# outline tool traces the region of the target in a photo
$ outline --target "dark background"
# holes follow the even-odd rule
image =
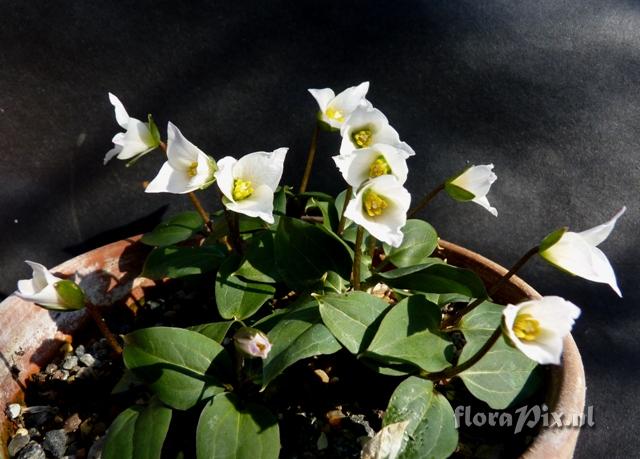
[[[441,195],[423,213],[444,238],[465,245],[507,266],[554,228],[567,225],[578,232],[606,221],[624,204],[629,208],[609,240],[602,245],[617,273],[625,297],[621,301],[607,286],[569,277],[536,260],[525,268],[521,275],[543,294],[558,294],[580,305],[584,312],[574,331],[587,371],[587,404],[594,406],[596,427],[582,431],[576,457],[637,457],[640,446],[637,430],[640,365],[638,292],[638,195],[640,180],[640,3],[631,1],[554,0],[520,1],[315,1],[99,2],[95,1],[23,2],[2,0],[0,8],[0,297],[12,293],[17,280],[31,274],[22,260],[31,259],[52,266],[76,254],[114,240],[151,229],[164,216],[189,207],[185,196],[144,194],[141,182],[154,176],[164,160],[154,153],[129,169],[116,159],[106,167],[101,162],[118,128],[106,92],[118,94],[131,115],[142,119],[151,111],[164,133],[167,119],[175,123],[191,141],[216,158],[289,145],[284,181],[299,183],[317,106],[305,89],[331,87],[339,90],[365,80],[371,81],[370,98],[418,154],[410,160],[408,187],[415,199],[467,164],[494,163],[499,178],[488,197],[500,213],[497,219],[476,204],[459,204]],[[329,156],[337,153],[338,135],[322,135],[311,188],[335,193],[345,187]],[[207,207],[218,208],[213,188],[201,194]]]

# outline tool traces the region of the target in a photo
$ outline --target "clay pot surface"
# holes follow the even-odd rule
[[[37,372],[50,361],[64,343],[72,340],[73,333],[84,325],[87,319],[85,311],[66,313],[53,313],[12,295],[0,304],[0,459],[9,459],[6,447],[10,424],[4,412],[8,404],[21,400],[25,384],[31,375]],[[142,297],[144,287],[152,285],[149,280],[138,277],[149,248],[139,243],[140,235],[98,248],[69,260],[50,270],[62,277],[74,276],[94,304],[106,306],[121,301],[133,304]],[[574,341],[570,335],[565,338],[563,365],[551,369],[551,382],[547,403],[551,410],[567,416],[583,414],[585,399],[585,378],[581,358]],[[569,458],[573,456],[579,429],[548,428],[542,430],[522,457],[528,459],[541,458]],[[488,286],[497,281],[507,270],[499,265],[473,252],[451,243],[440,240],[440,253],[450,264],[474,270]],[[515,275],[495,298],[501,302],[518,302],[528,298],[536,298],[540,296],[535,290]]]

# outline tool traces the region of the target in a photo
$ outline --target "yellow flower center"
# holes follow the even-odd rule
[[[382,214],[384,210],[388,207],[388,203],[383,198],[373,191],[369,190],[365,194],[363,202],[364,208],[367,213],[371,217],[378,216]]]
[[[197,174],[198,163],[196,162],[192,162],[189,167],[187,171],[187,174],[192,178],[196,176]]]
[[[239,179],[235,179],[234,182],[233,192],[232,193],[233,197],[236,201],[240,201],[245,199],[249,197],[253,194],[254,190],[250,181],[246,180]]]
[[[352,139],[357,148],[361,148],[368,147],[371,143],[373,135],[373,130],[367,126],[353,131],[352,135]]]
[[[328,107],[326,111],[326,114],[328,118],[335,120],[341,123],[344,122],[345,118],[344,113],[343,111],[332,107]]]
[[[540,335],[541,331],[539,322],[533,318],[531,314],[518,314],[514,322],[512,329],[514,333],[519,339],[527,341],[533,341]]]
[[[391,168],[382,154],[371,164],[370,168],[369,177],[374,178],[379,176],[386,175],[392,173]]]
[[[257,342],[259,343],[255,343],[257,348],[261,351],[261,352],[265,350],[267,346],[266,345],[266,344]]]

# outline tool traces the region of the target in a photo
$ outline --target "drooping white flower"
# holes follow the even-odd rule
[[[486,196],[488,193],[492,184],[496,181],[497,177],[493,170],[494,164],[485,165],[473,166],[467,169],[463,173],[448,181],[445,185],[445,189],[450,196],[459,201],[471,201],[480,205],[489,211],[493,215],[497,217],[498,213],[496,209],[490,205]]]
[[[218,161],[218,170],[215,175],[219,187],[224,196],[223,201],[228,210],[252,217],[258,217],[268,223],[274,223],[273,210],[273,196],[283,173],[284,161],[288,148],[280,148],[270,152],[257,152],[248,154],[237,160],[231,157],[226,157]]]
[[[167,129],[167,160],[163,165],[156,177],[150,182],[145,191],[149,193],[167,192],[177,194],[183,194],[204,188],[213,182],[216,169],[215,161],[184,137],[176,126],[169,122]]]
[[[373,237],[394,247],[399,247],[403,239],[402,229],[406,223],[407,215],[411,200],[410,194],[393,175],[383,175],[367,181],[357,192],[354,197],[348,204],[345,211],[345,216],[368,231]]]
[[[159,146],[159,139],[152,134],[149,124],[141,121],[135,118],[130,117],[120,100],[113,94],[109,92],[109,99],[114,107],[116,120],[125,131],[117,133],[113,138],[114,148],[108,151],[104,159],[104,165],[114,157],[123,160],[133,159],[141,156]]]
[[[357,86],[349,87],[337,95],[330,88],[318,89],[307,89],[316,100],[320,109],[320,119],[333,128],[339,129],[343,125],[346,120],[357,107],[363,105],[369,105],[365,98],[369,88],[369,82],[364,82]]]
[[[372,146],[376,144],[385,144],[390,145],[396,148],[402,153],[405,158],[411,156],[416,155],[414,151],[407,143],[401,141],[399,135],[395,129],[391,127],[385,115],[380,110],[370,107],[363,106],[356,108],[342,126],[341,131],[342,141],[340,149],[340,155],[346,155],[358,150]]]
[[[567,231],[563,229],[556,231],[545,238],[540,245],[539,254],[551,264],[565,271],[591,281],[608,284],[618,295],[622,297],[612,266],[604,253],[596,247],[607,238],[613,229],[618,218],[627,210],[624,206],[613,218],[603,224],[579,233]]]
[[[69,280],[65,280],[57,277],[52,274],[41,264],[30,261],[25,261],[33,270],[32,279],[18,280],[18,290],[14,293],[24,300],[33,302],[47,309],[60,311],[81,309],[84,305],[84,294],[76,284]]]
[[[394,175],[400,184],[404,184],[407,178],[408,172],[405,156],[401,151],[391,145],[381,144],[376,144],[371,147],[358,150],[346,155],[338,155],[333,157],[334,160],[345,180],[350,186],[357,188],[366,181],[372,178],[384,175]]]
[[[253,358],[260,357],[258,358],[266,359],[270,351],[272,346],[266,334],[254,328],[246,327],[242,327],[235,333],[233,337],[235,348],[246,357]]]
[[[370,439],[363,447],[361,455],[361,459],[395,459],[399,456],[406,437],[408,437],[406,430],[411,421],[403,421],[385,426]]]
[[[548,296],[535,300],[530,300],[514,305],[508,304],[503,311],[503,331],[514,346],[531,359],[541,364],[559,364],[563,348],[563,338],[570,333],[574,323],[581,313],[580,309],[572,303],[556,296]]]

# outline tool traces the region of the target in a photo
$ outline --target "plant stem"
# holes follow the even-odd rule
[[[309,180],[313,166],[314,161],[317,147],[317,143],[319,132],[319,125],[316,121],[314,128],[309,149],[307,160],[304,172],[300,186],[299,191],[300,195],[306,191]]]
[[[440,372],[428,374],[426,378],[433,381],[437,381],[445,379],[449,379],[455,376],[476,364],[491,348],[502,335],[501,325],[499,325],[493,333],[480,349],[470,358],[461,364],[451,367]]]
[[[337,234],[341,236],[344,231],[345,223],[346,225],[346,220],[345,211],[349,201],[350,201],[353,193],[353,188],[349,187],[346,192],[342,212],[337,231]]]
[[[109,344],[117,354],[121,354],[123,350],[114,334],[110,330],[106,324],[100,312],[98,307],[90,303],[86,303],[86,308],[90,315],[102,334],[106,339]]]
[[[445,189],[445,183],[441,183],[434,189],[430,192],[408,213],[408,217],[411,217],[421,210],[441,191]]]
[[[523,267],[527,262],[529,260],[538,253],[540,247],[536,246],[532,248],[515,263],[507,273],[503,276],[490,288],[486,297],[482,298],[478,298],[474,301],[468,304],[456,314],[457,320],[472,310],[488,298],[492,297],[496,293],[503,287],[505,283]]]
[[[211,222],[210,217],[208,213],[204,208],[194,192],[189,192],[188,195],[193,205],[198,213],[202,218],[205,224],[205,229],[208,235],[212,232]],[[167,146],[162,140],[159,144],[160,148],[167,154]]]
[[[355,244],[354,257],[354,261],[353,265],[352,276],[353,286],[354,290],[361,290],[360,275],[361,258],[362,254],[361,246],[363,241],[364,235],[364,229],[362,226],[358,226]]]

